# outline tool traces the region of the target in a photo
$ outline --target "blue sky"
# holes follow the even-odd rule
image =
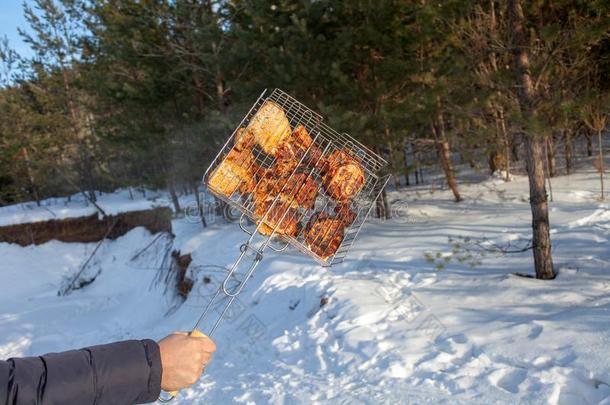
[[[22,7],[22,0],[0,0],[0,37],[4,37],[6,35],[12,48],[16,50],[21,56],[31,56],[31,52],[26,44],[22,40],[17,31],[17,27],[25,28],[27,24],[23,16]]]

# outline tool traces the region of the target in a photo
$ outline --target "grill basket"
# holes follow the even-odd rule
[[[314,149],[322,151],[322,159],[337,151],[344,151],[359,162],[364,173],[364,184],[361,190],[349,203],[349,208],[355,215],[355,220],[346,228],[342,229],[343,238],[339,247],[331,256],[323,257],[311,249],[305,239],[305,230],[313,215],[323,212],[331,216],[336,215],[335,209],[340,203],[328,195],[323,185],[323,174],[319,168],[312,165],[302,165],[306,168],[297,169],[287,177],[295,176],[297,172],[307,174],[318,186],[318,192],[313,209],[299,209],[297,213],[285,213],[296,217],[301,229],[296,235],[273,233],[274,239],[282,239],[285,244],[279,249],[276,243],[269,243],[270,247],[275,250],[283,250],[286,245],[290,245],[311,257],[324,266],[330,266],[343,261],[367,218],[379,194],[387,182],[389,176],[382,176],[381,171],[388,164],[384,159],[350,136],[344,133],[339,133],[324,123],[321,116],[281,90],[275,89],[269,94],[263,92],[218,154],[206,172],[203,181],[211,194],[242,212],[240,224],[245,232],[251,235],[254,231],[247,229],[246,218],[255,223],[265,222],[261,215],[256,215],[256,206],[252,193],[241,193],[237,190],[230,194],[220,192],[209,184],[209,177],[233,149],[241,129],[247,129],[265,102],[272,102],[281,107],[288,120],[291,131],[301,125],[305,127],[313,140],[312,144],[305,152],[302,161],[310,161],[318,157],[312,157]],[[276,162],[276,158],[266,153],[256,145],[252,150],[253,160],[243,162],[244,169],[251,170],[253,166],[272,168]],[[236,188],[244,182],[240,178],[234,178]],[[278,198],[269,210],[279,205]],[[332,239],[330,235],[320,235]]]

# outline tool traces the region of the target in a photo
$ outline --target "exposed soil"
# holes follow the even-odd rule
[[[152,233],[172,231],[171,220],[171,210],[165,206],[149,210],[133,211],[111,215],[101,218],[96,214],[88,216],[19,224],[0,227],[0,242],[14,243],[24,246],[41,244],[51,240],[57,240],[65,242],[80,242],[84,243],[95,242],[105,238],[115,239],[127,233],[132,229],[140,226],[144,227]]]
[[[193,286],[193,280],[187,277],[186,278],[186,273],[191,262],[192,262],[192,258],[190,254],[182,255],[181,256],[180,251],[173,250],[172,256],[177,266],[177,291],[179,295],[185,299],[187,298]]]

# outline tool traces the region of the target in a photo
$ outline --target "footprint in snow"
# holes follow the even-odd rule
[[[494,385],[508,392],[515,394],[519,392],[519,387],[524,380],[525,380],[527,376],[527,372],[525,369],[507,368],[501,368],[493,371],[488,377],[489,381]]]
[[[544,329],[543,326],[535,324],[535,325],[532,326],[530,331],[528,335],[528,338],[534,340],[532,339],[536,339],[540,336]]]

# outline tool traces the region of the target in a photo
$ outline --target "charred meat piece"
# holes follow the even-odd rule
[[[304,162],[307,166],[316,168],[322,172],[325,171],[326,163],[326,159],[323,158],[323,153],[321,149],[315,145],[312,145],[310,148],[308,153],[305,158]]]
[[[253,192],[253,202],[258,205],[270,199],[274,199],[276,195],[280,194],[279,199],[290,205],[293,208],[299,208],[309,209],[313,208],[318,192],[318,184],[310,177],[303,173],[295,173],[289,177],[282,177],[266,176],[260,179]]]
[[[307,166],[318,168],[320,170],[324,170],[325,161],[322,151],[319,147],[313,144],[313,141],[309,133],[305,127],[300,124],[294,131],[290,142],[298,152],[297,155],[299,158],[306,153],[303,163]]]
[[[363,188],[365,180],[364,172],[362,166],[359,161],[351,156],[343,150],[336,150],[326,159],[327,170],[323,177],[323,183],[326,191],[331,197],[340,202],[346,202],[350,200]]]
[[[304,173],[294,173],[291,178],[288,179],[282,193],[282,197],[289,201],[296,201],[299,207],[306,209],[313,209],[318,192],[318,185],[311,177]]]
[[[280,159],[278,158],[271,169],[271,171],[275,176],[280,177],[287,177],[296,170],[297,166],[298,166],[299,160],[293,159],[292,158],[286,159]]]
[[[309,148],[311,147],[313,142],[307,130],[303,125],[299,125],[288,139],[278,147],[275,166],[274,165],[275,173],[279,176],[289,176],[297,167]]]
[[[321,149],[317,146],[313,144],[313,141],[307,130],[303,125],[299,125],[293,132],[292,136],[284,143],[277,148],[276,161],[272,169],[274,174],[281,176],[287,176],[294,172],[299,166],[299,162],[301,162],[301,167],[307,170],[314,168],[318,169],[320,172],[324,171],[327,164]]]
[[[293,132],[290,142],[295,147],[303,151],[305,151],[312,146],[313,141],[309,133],[306,128],[302,125],[298,125]]]
[[[350,226],[355,220],[357,216],[355,212],[351,210],[349,204],[338,204],[334,209],[335,217],[340,220],[344,223],[346,227]]]
[[[345,224],[343,221],[334,217],[331,217],[324,213],[321,213],[313,216],[307,225],[305,232],[305,244],[310,250],[325,260],[326,260],[335,254],[344,238]]]
[[[259,228],[259,232],[264,235],[270,235],[277,226],[276,233],[283,235],[296,236],[300,230],[299,216],[298,211],[282,200],[279,200],[274,203],[272,199],[257,204],[254,213],[262,221],[264,221]]]
[[[271,176],[265,176],[260,179],[253,192],[252,198],[255,204],[259,205],[270,199],[273,199],[279,192],[277,179]]]
[[[239,128],[235,134],[234,143],[234,149],[238,151],[248,150],[251,151],[255,145],[256,141],[252,133],[249,129],[243,128]]]

